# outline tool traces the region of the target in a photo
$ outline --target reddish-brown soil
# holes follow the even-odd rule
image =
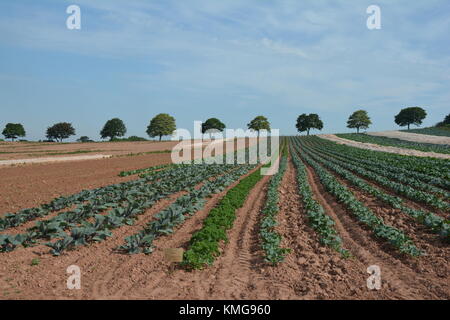
[[[416,239],[424,237],[418,244],[429,250],[428,255],[418,258],[411,258],[399,253],[383,241],[374,237],[372,233],[358,222],[355,218],[324,189],[312,168],[308,168],[308,176],[316,197],[336,223],[336,227],[344,242],[344,246],[349,249],[355,257],[366,265],[379,265],[384,280],[382,290],[391,291],[388,298],[395,299],[448,299],[450,295],[450,289],[448,281],[448,267],[437,273],[435,263],[444,264],[449,260],[449,250],[436,240],[426,239],[430,237],[426,233],[417,235]],[[370,203],[368,196],[361,198],[368,206],[373,208],[375,212],[380,213],[385,210],[383,205]],[[430,250],[430,245],[424,245],[429,241],[438,247]]]
[[[291,162],[281,183],[277,231],[283,236],[282,246],[291,249],[284,262],[274,267],[264,262],[259,236],[260,212],[265,200],[269,176],[264,177],[253,189],[242,208],[238,210],[234,226],[228,233],[229,241],[221,245],[221,254],[212,266],[203,270],[188,271],[165,262],[163,250],[167,248],[186,248],[193,233],[200,229],[209,211],[237,182],[208,201],[205,207],[179,227],[174,234],[155,240],[156,250],[151,254],[124,255],[113,249],[122,244],[125,238],[137,232],[149,222],[153,215],[174,201],[181,192],[158,202],[137,219],[135,225],[122,227],[114,231],[112,237],[103,242],[80,247],[59,257],[50,256],[48,247],[41,245],[1,254],[0,271],[0,298],[5,299],[449,299],[449,249],[407,216],[384,206],[369,196],[352,189],[358,198],[363,201],[388,223],[404,230],[429,256],[408,259],[384,242],[376,238],[324,189],[314,171],[308,167],[307,173],[315,197],[333,219],[345,246],[352,254],[352,258],[344,259],[335,251],[320,244],[317,235],[309,226],[299,195],[293,166]],[[148,155],[137,157],[117,158],[80,162],[18,167],[0,170],[0,176],[9,170],[17,177],[20,170],[24,178],[18,182],[0,180],[1,188],[23,186],[29,181],[35,181],[32,191],[47,201],[58,195],[50,192],[71,193],[132,178],[117,178],[118,171],[139,168],[169,161],[160,155]],[[368,277],[367,268],[373,264],[381,267],[382,289],[368,290],[366,283]],[[66,270],[71,264],[81,267],[81,290],[69,290],[66,286],[68,275]],[[41,202],[23,192],[23,199],[16,197],[12,204],[21,208],[25,202],[32,206]],[[73,165],[76,169],[68,178],[64,176]],[[38,257],[40,263],[32,267],[31,260]],[[48,187],[42,180],[48,174],[45,180],[52,181]],[[7,193],[11,198],[17,189]],[[33,173],[37,168],[39,172],[33,177]]]
[[[128,180],[136,179],[136,176],[118,177],[119,171],[128,170],[132,170],[171,162],[170,154],[152,154],[150,155],[127,157],[118,157],[106,159],[58,163],[36,164],[13,167],[4,167],[0,168],[0,188],[1,192],[0,205],[0,215],[6,212],[14,212],[25,208],[38,206],[60,196],[73,194],[81,191],[85,189],[91,189]]]
[[[49,143],[27,142],[2,142],[0,145],[0,160],[25,159],[41,157],[57,156],[106,154],[111,155],[123,155],[133,153],[141,153],[168,150],[171,150],[178,142],[168,141],[159,142],[153,141],[144,141],[142,142],[107,142],[85,143]]]
[[[126,226],[114,231],[114,236],[103,242],[77,248],[77,250],[67,252],[59,257],[52,257],[49,253],[49,248],[41,245],[36,247],[26,248],[20,248],[12,252],[3,254],[0,266],[0,286],[2,298],[11,299],[31,298],[36,299],[63,299],[72,298],[91,299],[114,298],[164,298],[164,296],[154,296],[153,292],[164,288],[150,288],[163,279],[162,276],[167,275],[170,269],[169,265],[163,258],[163,248],[186,247],[192,233],[201,228],[203,220],[209,211],[237,181],[224,191],[210,199],[202,210],[189,219],[172,235],[161,238],[154,242],[157,248],[149,257],[143,254],[133,255],[126,255],[117,252],[113,249],[122,244],[125,238],[137,232],[149,222],[152,216],[175,200],[181,193],[173,195],[168,199],[161,200],[143,215],[139,216],[134,226]],[[66,268],[71,265],[78,265],[82,271],[82,290],[68,290],[66,286],[67,277]],[[31,266],[32,258],[40,258],[40,264],[36,266]],[[144,295],[137,294],[139,288],[148,289]],[[179,294],[177,290],[165,292],[166,298],[171,294]],[[181,270],[176,270],[179,274],[188,272]],[[185,280],[191,276],[184,276]]]
[[[22,209],[38,206],[60,196],[65,196],[79,192],[86,189],[91,189],[125,181],[136,179],[137,176],[117,177],[121,171],[133,170],[172,162],[170,153],[127,156],[121,156],[105,159],[63,162],[31,164],[16,166],[0,166],[0,188],[1,192],[0,203],[0,216],[7,212],[15,212]],[[127,143],[122,142],[108,144],[139,146],[140,142]],[[170,142],[145,142],[149,145],[163,145]],[[246,140],[246,147],[254,142]],[[194,151],[190,154],[195,157]],[[68,146],[66,143],[61,146]]]

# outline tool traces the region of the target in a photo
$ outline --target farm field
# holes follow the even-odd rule
[[[425,152],[429,152],[446,154],[450,154],[450,139],[444,138],[439,140],[445,140],[446,144],[442,143],[438,144],[433,143],[421,142],[404,140],[401,135],[396,135],[399,137],[391,137],[382,135],[358,134],[336,134],[337,137],[345,139],[352,140],[364,143],[369,143],[378,145],[383,146],[389,146],[410,149],[417,150]]]
[[[445,137],[450,137],[450,128],[448,127],[438,127],[440,128],[433,127],[429,127],[431,128],[414,129],[410,129],[408,132],[419,134],[429,135]]]
[[[450,159],[450,155],[445,153],[432,152],[428,151],[421,151],[416,149],[408,148],[397,146],[393,146],[383,145],[375,143],[370,143],[365,140],[373,137],[361,137],[363,138],[358,137],[351,139],[343,138],[348,137],[347,135],[333,134],[320,134],[319,136],[322,138],[339,144],[346,145],[362,149],[376,151],[384,152],[393,154],[397,154],[409,156],[422,157],[427,157],[443,159]],[[350,133],[350,137],[352,137]]]
[[[449,299],[450,219],[450,164],[447,160],[398,155],[350,147],[314,137],[283,137],[280,150],[279,169],[275,175],[263,176],[260,172],[261,164],[170,165],[170,154],[152,154],[68,163],[57,163],[0,168],[2,199],[0,207],[0,296],[4,299],[368,299]],[[77,264],[82,271],[82,290],[66,290],[66,267]],[[381,290],[369,290],[366,284],[368,266],[379,266],[382,276]],[[164,248],[184,248],[184,262],[170,265],[164,257]],[[246,152],[254,146],[249,142]]]
[[[441,135],[426,134],[426,129],[416,129],[419,130],[425,130],[417,132],[410,129],[411,132],[401,131],[389,131],[371,132],[367,132],[368,135],[374,136],[378,136],[392,138],[401,140],[406,141],[436,145],[450,145],[450,137]],[[439,131],[440,129],[434,128],[435,131]],[[433,128],[427,128],[433,132]]]
[[[124,142],[97,142],[75,143],[66,143],[28,142],[6,142],[4,141],[0,143],[0,160],[9,160],[26,159],[46,157],[62,157],[84,155],[95,155],[99,154],[117,156],[133,154],[168,153],[180,142],[174,141],[160,141]],[[194,140],[192,142],[197,147],[198,142]],[[189,141],[185,141],[186,144],[192,143]]]

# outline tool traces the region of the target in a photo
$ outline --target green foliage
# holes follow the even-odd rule
[[[420,134],[430,135],[439,136],[443,136],[450,137],[450,125],[444,125],[442,126],[425,128],[408,130],[408,132]]]
[[[291,251],[280,246],[282,238],[280,234],[276,232],[275,228],[277,225],[276,216],[279,210],[278,205],[279,198],[278,193],[278,188],[286,170],[287,166],[287,156],[284,154],[280,161],[278,172],[272,176],[269,182],[265,204],[261,213],[263,217],[260,224],[260,235],[265,256],[265,261],[274,265],[283,261],[284,261],[285,255]],[[285,145],[283,142],[283,150],[285,149]]]
[[[72,125],[71,123],[63,122],[55,124],[52,126],[47,128],[46,135],[46,137],[50,140],[54,139],[60,141],[61,143],[63,139],[66,139],[73,135],[75,135],[75,130]]]
[[[183,264],[187,269],[201,269],[208,265],[211,265],[220,253],[219,248],[220,241],[227,241],[226,231],[231,228],[236,217],[236,210],[242,207],[250,191],[262,177],[259,169],[240,181],[238,185],[228,191],[224,198],[209,212],[208,216],[204,221],[203,228],[192,236],[190,243],[189,249],[185,252]]]
[[[322,130],[323,126],[323,122],[322,122],[317,114],[308,114],[310,115],[305,114],[301,114],[297,119],[296,127],[299,132],[303,132],[306,131],[308,136],[311,129],[313,129]]]
[[[159,140],[161,141],[162,136],[169,135],[171,135],[176,129],[175,119],[171,116],[167,114],[163,113],[161,113],[154,117],[147,128],[147,134],[151,137],[158,137],[159,135]]]
[[[153,166],[151,167],[133,170],[127,171],[121,171],[119,174],[120,177],[123,177],[132,175],[141,174],[141,177],[143,177],[151,173],[158,172],[157,170],[164,169],[166,169],[174,165],[170,164],[165,164],[163,165]]]
[[[270,124],[267,118],[263,116],[256,116],[251,122],[247,124],[247,127],[251,130],[257,131],[259,136],[259,134],[261,130],[265,130],[270,131]]]
[[[427,114],[425,110],[419,107],[408,107],[410,108],[405,108],[400,111],[395,117],[395,123],[400,126],[407,126],[409,131],[409,129],[411,124],[418,126],[422,124],[422,120],[425,119],[425,118]]]
[[[34,258],[33,260],[32,258],[31,265],[32,266],[36,266],[40,264],[40,259],[36,258]]]
[[[85,143],[89,142],[93,142],[93,140],[92,140],[87,136],[81,136],[78,140],[77,138],[77,142]]]
[[[123,138],[114,138],[109,141],[116,142],[132,142],[149,141],[145,138],[136,136],[129,136],[131,137]]]
[[[435,127],[445,127],[450,128],[450,114],[448,114],[444,119],[444,120],[436,124]]]
[[[377,237],[387,240],[390,244],[401,252],[413,256],[419,256],[423,254],[423,252],[415,246],[414,242],[410,239],[400,230],[385,224],[382,219],[376,216],[372,211],[356,198],[352,192],[338,181],[335,177],[326,170],[305,152],[305,140],[296,139],[297,149],[302,158],[311,166],[313,167],[325,189],[331,193],[336,198],[338,202],[342,203],[359,221],[369,227]]]
[[[10,139],[13,141],[19,137],[24,137],[26,134],[25,130],[22,124],[18,123],[8,123],[5,127],[2,133],[5,137],[6,139]]]
[[[426,152],[433,152],[446,154],[450,154],[450,145],[445,145],[426,143],[421,143],[409,141],[386,137],[377,136],[373,136],[364,134],[351,133],[353,134],[336,134],[337,136],[342,138],[361,142],[366,143],[371,143],[386,146],[390,146],[411,149],[418,150]]]
[[[219,119],[215,118],[211,118],[202,123],[202,127],[201,129],[202,133],[206,133],[209,129],[210,133],[212,131],[218,131],[222,132],[225,128],[225,124],[222,123]]]
[[[368,115],[367,111],[363,110],[357,110],[350,116],[347,122],[347,127],[350,128],[356,128],[358,133],[360,129],[367,129],[372,123],[369,116]]]
[[[321,205],[314,199],[313,192],[310,187],[305,166],[298,156],[294,146],[295,142],[291,144],[291,149],[292,160],[296,169],[298,188],[298,192],[301,197],[306,214],[308,218],[308,221],[311,226],[318,234],[320,238],[320,242],[324,245],[330,247],[340,253],[344,257],[350,257],[350,252],[342,247],[343,243],[335,228],[335,223],[333,219],[325,213],[325,211]]]
[[[192,190],[188,194],[181,196],[171,205],[155,215],[155,219],[149,223],[146,227],[138,233],[125,239],[125,244],[117,248],[121,251],[130,254],[134,254],[142,252],[148,254],[152,252],[154,248],[153,243],[154,239],[164,235],[173,233],[175,227],[183,223],[187,218],[203,208],[207,197],[220,192],[227,186],[235,181],[249,170],[254,167],[245,165],[237,168],[233,165],[221,165],[222,170],[227,170],[225,174],[213,180],[207,181],[203,184],[201,188]]]
[[[123,121],[121,119],[117,118],[113,118],[113,119],[107,121],[104,126],[100,133],[102,139],[108,138],[109,136],[110,140],[112,140],[117,137],[121,137],[125,135],[127,130],[125,125]]]
[[[397,193],[402,194],[411,199],[426,202],[430,205],[442,206],[448,209],[449,205],[445,202],[443,202],[433,195],[418,191],[408,185],[410,181],[408,176],[404,178],[405,185],[391,181],[383,176],[382,169],[380,174],[374,173],[374,165],[366,167],[358,161],[352,161],[348,159],[340,160],[338,155],[330,153],[333,148],[332,144],[328,144],[325,148],[317,144],[319,138],[309,140],[304,140],[302,146],[304,151],[315,161],[339,175],[362,191],[372,195],[381,201],[411,216],[419,222],[430,228],[433,232],[438,233],[445,241],[450,241],[450,224],[440,217],[430,212],[414,209],[407,206],[401,198],[389,195],[381,189],[366,182],[349,171],[352,171],[363,177],[367,177],[381,185],[386,186],[393,190]],[[448,193],[446,192],[446,196],[448,199]]]

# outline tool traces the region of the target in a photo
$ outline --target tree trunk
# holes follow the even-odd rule
[[[161,141],[162,137],[162,135],[159,136],[159,141]]]
[[[408,124],[408,130],[410,130],[410,124]]]
[[[359,133],[359,127],[357,127],[357,133]]]
[[[309,133],[310,129],[308,127],[307,132],[307,136],[309,136]]]

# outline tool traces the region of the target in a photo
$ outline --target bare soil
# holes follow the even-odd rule
[[[401,131],[384,131],[380,132],[368,132],[367,135],[379,136],[393,138],[414,142],[435,144],[450,145],[450,137],[429,135],[413,133]]]
[[[364,143],[356,141],[346,139],[338,137],[332,134],[320,134],[319,137],[335,142],[339,144],[343,144],[358,148],[384,152],[393,153],[404,155],[414,156],[421,157],[430,157],[446,159],[450,159],[450,154],[445,154],[430,152],[425,152],[412,149],[401,148],[397,147],[385,146],[369,143]]]
[[[450,295],[450,289],[448,279],[448,268],[441,273],[437,273],[433,264],[436,260],[446,263],[448,259],[448,249],[443,249],[445,253],[440,252],[441,248],[436,248],[436,252],[432,250],[429,254],[436,254],[431,260],[426,256],[418,258],[411,258],[397,252],[385,242],[374,237],[370,230],[359,223],[354,216],[347,212],[345,208],[334,199],[323,187],[313,169],[308,167],[308,174],[310,183],[318,200],[336,223],[336,227],[344,242],[344,247],[349,249],[354,256],[366,266],[377,265],[381,268],[383,282],[381,291],[386,291],[390,299],[447,299]],[[376,208],[385,208],[380,203]],[[368,197],[362,200],[367,204]],[[386,209],[374,209],[378,212]],[[373,209],[373,204],[368,203]]]
[[[123,155],[133,153],[141,153],[159,151],[170,150],[179,142],[167,141],[158,142],[154,141],[144,141],[142,142],[104,142],[82,143],[50,143],[28,142],[2,142],[0,145],[0,160],[12,160],[38,158],[48,158],[89,155]]]

